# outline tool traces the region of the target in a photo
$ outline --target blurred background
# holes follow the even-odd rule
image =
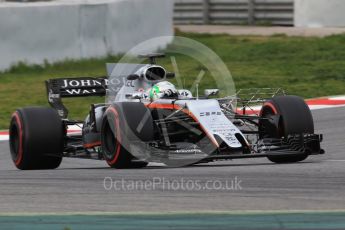
[[[217,53],[230,70],[237,88],[273,87],[284,88],[288,93],[310,98],[333,95],[343,95],[345,91],[345,9],[345,0],[144,0],[52,0],[48,1],[28,0],[1,0],[0,5],[0,107],[0,129],[7,128],[9,116],[18,107],[33,105],[47,105],[44,81],[50,78],[88,76],[105,76],[105,62],[116,62],[122,55],[139,43],[158,36],[181,36],[191,38],[207,46]],[[191,86],[195,76],[205,67],[182,56],[177,56],[176,60],[182,75],[186,77],[186,86]],[[69,100],[65,103],[72,108],[71,115],[79,119],[87,112],[89,103],[104,100],[99,98],[86,98],[84,102]],[[173,46],[173,37],[167,37],[149,51],[163,51],[168,46]],[[173,68],[170,59],[164,59],[159,62],[172,72]],[[202,87],[208,87],[206,74],[205,83]]]

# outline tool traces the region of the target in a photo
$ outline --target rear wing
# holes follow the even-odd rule
[[[56,109],[60,117],[64,119],[68,117],[68,109],[63,105],[62,98],[73,97],[99,96],[105,96],[108,84],[107,77],[103,76],[104,77],[95,77],[69,78],[65,78],[51,79],[46,81],[46,85],[49,104],[55,109]]]
[[[46,85],[49,104],[55,109],[56,109],[59,115],[62,119],[66,119],[68,116],[68,109],[63,105],[62,98],[73,97],[101,96],[105,96],[109,91],[109,96],[113,97],[115,95],[119,92],[124,85],[128,83],[131,84],[131,80],[126,78],[132,74],[135,74],[138,70],[147,65],[147,64],[119,63],[107,63],[106,66],[107,70],[107,74],[109,78],[105,76],[97,77],[64,78],[50,79],[46,81]],[[162,56],[159,54],[152,55],[146,57],[151,58],[149,59]]]

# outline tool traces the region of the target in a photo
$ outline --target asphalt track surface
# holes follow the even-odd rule
[[[81,159],[73,159],[65,158],[59,169],[39,171],[22,171],[15,169],[11,160],[8,148],[8,142],[0,142],[0,217],[0,224],[12,223],[3,219],[6,215],[26,215],[30,213],[101,213],[105,212],[126,213],[148,213],[187,212],[191,213],[206,212],[238,212],[242,215],[248,210],[255,210],[259,213],[299,210],[325,211],[334,210],[340,211],[337,217],[342,216],[345,221],[345,153],[345,107],[313,111],[316,132],[324,134],[324,141],[321,146],[327,151],[325,155],[313,156],[301,163],[279,165],[271,163],[266,159],[247,159],[219,162],[180,168],[168,168],[152,164],[148,168],[119,170],[109,168],[105,162]],[[110,189],[110,177],[114,186]],[[327,224],[324,228],[336,228]],[[340,225],[344,229],[345,222]],[[278,224],[280,219],[275,219]]]

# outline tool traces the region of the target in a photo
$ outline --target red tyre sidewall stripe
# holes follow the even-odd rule
[[[271,108],[274,114],[274,115],[278,115],[279,114],[276,107],[270,102],[265,102],[263,105],[263,107],[266,106]],[[280,126],[279,125],[278,130],[279,135],[283,135],[284,131],[282,127]],[[262,111],[261,109],[260,116],[262,115],[262,113],[261,115]]]
[[[100,146],[101,145],[101,141],[98,141],[96,142],[83,144],[83,147],[86,148],[92,148],[96,146]]]
[[[110,107],[108,110],[112,112],[114,115],[115,119],[115,123],[114,123],[116,130],[116,136],[117,134],[116,141],[116,147],[114,155],[114,158],[111,160],[109,160],[107,159],[108,164],[113,165],[115,164],[119,156],[121,148],[121,134],[120,127],[119,116],[117,111],[114,107]]]
[[[19,127],[19,146],[18,150],[17,157],[14,162],[16,166],[19,166],[20,162],[21,163],[23,156],[23,129],[21,120],[19,116],[18,112],[16,112],[11,116],[15,118]]]
[[[275,115],[279,114],[278,113],[278,112],[275,106],[270,102],[265,102],[263,105],[263,107],[266,106],[270,107]],[[260,115],[262,115],[262,112],[260,112]]]

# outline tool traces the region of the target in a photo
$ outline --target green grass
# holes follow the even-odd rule
[[[307,98],[330,95],[345,94],[345,35],[340,35],[323,38],[311,38],[289,37],[280,34],[271,37],[249,36],[212,35],[204,34],[189,34],[177,32],[177,35],[192,38],[204,44],[216,52],[226,64],[231,72],[237,88],[270,87],[280,87],[285,89],[288,93],[302,96]],[[21,63],[0,74],[0,95],[1,99],[0,108],[0,129],[7,128],[11,113],[17,108],[25,106],[40,105],[47,106],[46,90],[44,80],[57,77],[96,76],[105,75],[105,62],[116,62],[120,57],[109,56],[105,58],[82,60],[67,60],[59,63],[29,66]],[[186,87],[190,86],[203,66],[187,57],[180,55],[175,55],[181,73],[186,80]],[[90,103],[104,101],[104,98],[94,97],[93,98],[65,99],[66,104],[71,110],[70,114],[72,118],[82,119],[88,111]],[[201,84],[202,88],[213,86],[207,73]],[[172,66],[169,59],[158,61],[172,72]]]

